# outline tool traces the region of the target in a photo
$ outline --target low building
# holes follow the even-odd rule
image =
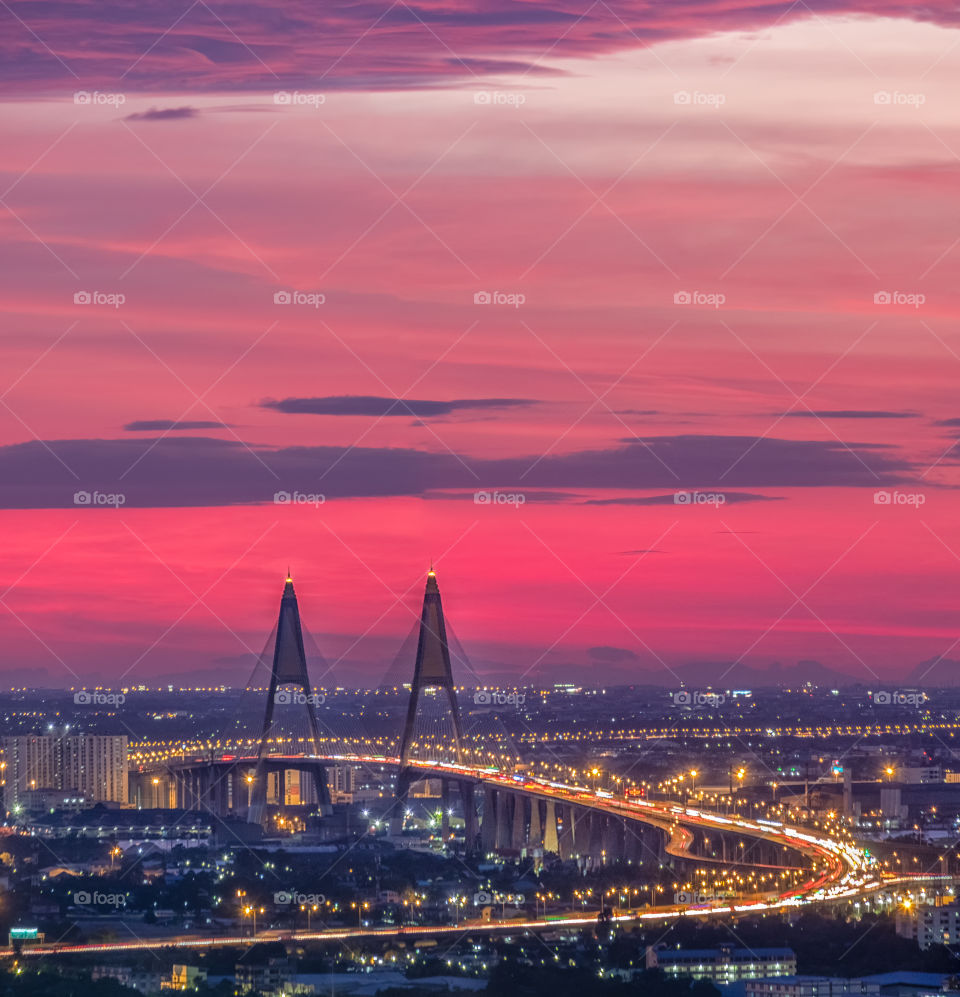
[[[805,975],[797,975],[749,980],[745,985],[745,997],[852,997],[862,995],[880,995],[880,983],[868,983],[862,979],[852,979]]]
[[[123,966],[104,965],[94,967],[91,972],[92,981],[103,979],[112,979],[125,986],[145,994],[154,994],[161,986],[161,977],[159,973],[146,971],[135,967]]]
[[[906,938],[915,938],[920,948],[925,950],[936,944],[953,945],[960,941],[960,903],[954,902],[937,906],[919,906],[907,911],[899,911],[896,918],[896,926],[897,934]]]
[[[941,994],[950,989],[951,978],[948,974],[905,971],[896,971],[864,977],[864,982],[879,985],[881,997],[933,997]]]
[[[669,977],[687,976],[698,979],[706,979],[719,984],[733,983],[743,980],[795,975],[797,967],[796,956],[792,950],[785,948],[762,948],[756,949],[736,948],[731,945],[722,945],[713,949],[671,949],[664,947],[648,947],[646,954],[646,968],[660,968]]]
[[[274,958],[265,963],[237,963],[235,967],[235,983],[240,993],[246,993],[251,991],[266,994],[282,993],[294,980],[294,971],[289,961],[281,958]]]
[[[160,990],[188,991],[197,989],[198,984],[206,982],[207,974],[206,970],[193,966],[181,964],[175,964],[172,969],[171,976],[160,980]]]

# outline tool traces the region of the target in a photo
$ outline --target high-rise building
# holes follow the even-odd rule
[[[5,737],[2,741],[4,772],[4,805],[8,810],[20,804],[23,796],[33,790],[49,789],[77,791],[92,801],[126,803],[128,798],[128,739],[126,735],[104,735],[53,733],[42,735],[25,735]]]

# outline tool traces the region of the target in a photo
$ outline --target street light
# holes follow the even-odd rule
[[[301,905],[300,908],[301,911],[306,911],[308,924],[307,927],[308,932],[310,931],[311,913],[318,911],[318,905],[315,904],[311,906],[307,905]]]

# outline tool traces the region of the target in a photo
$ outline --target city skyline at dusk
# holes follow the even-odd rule
[[[0,339],[0,506],[7,529],[0,557],[0,683],[63,686],[197,679],[242,685],[269,632],[287,565],[296,579],[305,621],[338,682],[381,678],[414,622],[426,569],[435,560],[449,616],[479,678],[662,684],[716,662],[717,680],[743,666],[771,676],[813,661],[858,683],[949,682],[959,652],[960,544],[955,517],[960,233],[949,209],[960,151],[953,83],[960,59],[955,12],[947,5],[773,5],[485,5],[483,13],[441,5],[360,6],[334,12],[199,4],[179,12],[158,5],[36,9],[15,3],[4,11],[5,143],[0,151],[3,329]]]

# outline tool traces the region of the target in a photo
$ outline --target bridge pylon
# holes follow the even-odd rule
[[[429,690],[438,693],[445,699],[449,709],[452,732],[454,759],[448,759],[463,762],[463,740],[462,727],[453,678],[446,626],[440,592],[435,571],[431,565],[427,578],[421,615],[414,673],[400,746],[400,765],[397,778],[396,793],[399,815],[391,822],[395,831],[400,828],[411,785],[418,780],[415,768],[410,765],[415,745],[415,729],[422,698]]]
[[[296,740],[305,742],[304,758],[290,761],[288,768],[312,775],[318,802],[321,806],[331,804],[325,768],[320,762],[311,761],[308,755],[321,756],[321,743],[315,698],[309,680],[299,608],[292,578],[287,574],[279,612],[264,719],[257,747],[257,759],[247,823],[265,824],[267,816],[267,782],[268,768],[279,773],[281,799],[286,771],[277,756],[283,756],[283,724],[277,713],[277,706],[287,721],[299,713],[300,726],[306,717],[305,736]],[[277,742],[280,748],[271,759],[271,746]],[[299,744],[295,744],[293,754],[300,754]]]

